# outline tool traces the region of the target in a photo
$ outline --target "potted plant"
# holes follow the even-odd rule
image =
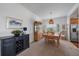
[[[19,30],[15,30],[10,33],[14,34],[14,36],[21,36],[19,35],[23,32]]]

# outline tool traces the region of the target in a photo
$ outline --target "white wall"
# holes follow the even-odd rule
[[[67,25],[67,16],[63,16],[61,17],[55,18],[55,23],[60,25],[60,31],[62,31],[62,25],[64,24],[66,27]],[[67,26],[66,28],[65,30],[67,30]]]
[[[0,4],[0,37],[3,36],[8,35],[6,36],[10,35],[11,31],[15,29],[8,29],[6,24],[7,22],[6,16],[17,18],[23,20],[23,26],[27,27],[27,32],[25,33],[30,34],[30,42],[34,41],[33,40],[33,25],[32,24],[33,16],[37,16],[31,12],[30,11],[19,4],[13,4],[15,3],[12,4],[8,3],[10,4],[4,3],[6,4]]]
[[[67,16],[63,16],[61,17],[53,18],[53,19],[56,25],[57,24],[67,24]],[[47,25],[49,19],[44,19],[43,22],[44,20]]]
[[[67,17],[65,16],[60,17],[54,18],[56,24],[67,24]]]

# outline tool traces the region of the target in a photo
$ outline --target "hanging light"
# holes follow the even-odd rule
[[[54,24],[54,23],[53,19],[49,19],[49,24]]]
[[[49,24],[54,24],[54,20],[52,18],[52,12],[50,12],[51,19],[50,17],[49,22]]]

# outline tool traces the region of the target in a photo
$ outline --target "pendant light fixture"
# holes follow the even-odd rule
[[[53,19],[49,19],[49,24],[54,24],[54,23]]]
[[[52,14],[53,14],[51,10],[50,14],[51,18],[49,20],[49,24],[54,24],[54,20],[52,18]]]

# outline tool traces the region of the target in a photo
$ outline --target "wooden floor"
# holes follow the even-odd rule
[[[55,42],[51,44],[46,43],[44,39],[43,39],[39,41],[31,44],[30,46],[31,47],[25,50],[16,56],[79,56],[79,47],[78,49],[75,45],[68,41],[64,40],[60,40],[60,46],[61,47],[57,48]]]
[[[79,48],[79,42],[71,42],[78,48]]]

